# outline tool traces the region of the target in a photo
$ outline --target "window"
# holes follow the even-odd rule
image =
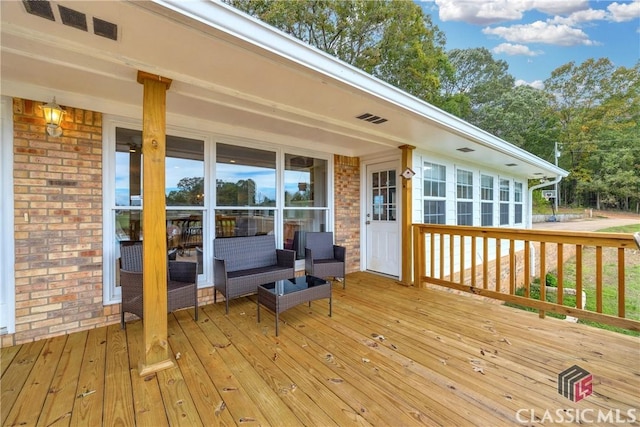
[[[333,168],[331,155],[316,154],[312,156],[307,152],[303,155],[277,147],[269,148],[265,145],[250,147],[251,143],[236,145],[222,141],[214,143],[205,135],[184,132],[180,136],[169,130],[166,140],[165,183],[168,255],[179,261],[199,261],[200,272],[199,283],[204,286],[213,284],[212,243],[214,239],[266,234],[275,235],[278,247],[299,248],[299,255],[304,256],[304,231],[331,231]],[[118,260],[121,241],[144,240],[142,210],[144,201],[142,137],[141,125],[127,120],[107,117],[105,121],[104,182],[104,214],[107,219],[104,223],[104,236],[114,236],[106,239],[104,249],[104,300],[106,304],[118,303],[120,299]]]
[[[462,170],[457,170],[457,193],[456,191],[457,199],[457,224],[471,226],[473,225],[473,172]]]
[[[494,202],[494,177],[486,175],[481,175],[481,226],[493,226],[494,224],[493,216]]]
[[[522,224],[523,220],[523,184],[518,182],[514,183],[514,204],[515,202],[514,209],[515,209],[514,216],[514,222],[517,224]]]
[[[425,162],[423,166],[424,206],[424,223],[439,224],[446,224],[446,166]]]
[[[284,201],[285,207],[283,213],[283,248],[296,250],[296,259],[304,259],[305,233],[311,231],[325,231],[329,212],[328,205],[328,185],[328,160],[285,153],[284,178]]]
[[[275,229],[275,210],[277,193],[276,188],[276,152],[218,143],[216,147],[216,185],[215,238],[252,236],[264,234],[273,234]]]
[[[200,256],[203,245],[203,238],[205,234],[203,217],[205,213],[204,204],[205,191],[204,184],[204,141],[168,135],[166,139],[165,177],[167,239],[167,248],[172,259],[179,261],[199,261],[198,269],[200,274],[204,273],[204,266]],[[142,204],[144,193],[142,174],[143,159],[142,144],[142,131],[118,127],[115,130],[115,182],[112,212],[115,232],[114,240],[116,259],[119,258],[120,242],[144,240],[144,227],[142,221]],[[117,287],[119,275],[115,274]]]
[[[371,210],[372,214],[371,220],[376,221],[396,221],[397,204],[396,193],[396,169],[391,170],[377,171],[372,173],[371,177],[372,183],[372,195],[371,199],[373,205]]]
[[[510,189],[510,181],[506,179],[500,179],[499,184],[500,182],[500,225],[509,225],[509,213]]]

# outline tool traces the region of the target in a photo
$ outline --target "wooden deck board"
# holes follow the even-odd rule
[[[159,408],[159,402],[163,402],[158,381],[157,376],[154,374],[141,377],[139,373],[139,363],[142,357],[143,347],[143,343],[140,338],[142,335],[142,321],[135,321],[127,324],[127,341],[129,352],[130,378],[132,386],[132,392],[135,418],[138,425],[160,427],[169,425],[164,407]]]
[[[52,383],[38,419],[38,426],[54,426],[58,427],[70,425],[70,423],[78,385],[80,369],[88,334],[88,330],[79,333],[69,335],[59,362]]]
[[[109,425],[135,425],[134,407],[127,346],[126,331],[122,330],[119,324],[115,324],[107,327],[107,342],[105,368],[105,389],[109,391],[105,393],[104,412],[104,424]]]
[[[275,315],[264,309],[261,324],[256,321],[256,296],[231,301],[231,313],[225,316],[224,303],[200,307],[200,321],[194,322],[192,309],[169,315],[169,345],[176,362],[175,367],[140,378],[137,367],[142,349],[141,321],[128,322],[126,331],[115,325],[1,350],[2,425],[157,425],[280,425],[357,426],[382,425],[543,425],[544,411],[568,410],[619,411],[623,418],[632,413],[640,420],[640,339],[553,319],[539,319],[538,315],[443,291],[399,286],[395,281],[366,273],[349,274],[347,289],[336,283],[333,288],[333,317],[327,317],[327,303],[322,300],[292,308],[280,315],[280,336],[275,338]],[[593,374],[593,395],[575,403],[557,393],[557,374],[575,363]],[[526,418],[532,410],[536,416],[524,423],[515,418],[519,409]]]

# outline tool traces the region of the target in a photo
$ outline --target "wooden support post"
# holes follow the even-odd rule
[[[143,322],[144,360],[140,361],[139,374],[142,376],[174,366],[174,362],[169,355],[167,324],[167,258],[165,180],[166,130],[166,92],[171,84],[171,80],[155,75],[139,71],[137,81],[143,85],[143,138],[142,142],[143,170],[142,222],[144,227],[143,256]]]
[[[402,192],[401,196],[402,208],[402,215],[401,219],[402,223],[402,250],[401,257],[402,261],[401,274],[401,280],[404,285],[410,286],[412,282],[412,232],[411,228],[412,224],[412,185],[411,178],[399,177],[402,181]],[[402,151],[402,163],[401,167],[403,171],[412,167],[412,152],[416,147],[409,145],[403,145],[399,147]],[[420,282],[419,277],[415,281]]]

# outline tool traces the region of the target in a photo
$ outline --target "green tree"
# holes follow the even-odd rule
[[[484,103],[475,113],[475,125],[542,158],[553,162],[554,143],[557,138],[557,118],[552,113],[549,107],[550,100],[546,93],[532,87],[523,85],[504,92],[495,98]]]
[[[551,105],[559,123],[558,139],[563,149],[559,164],[572,173],[562,184],[564,203],[597,204],[603,201],[612,206],[627,207],[638,197],[637,177],[640,172],[637,161],[640,148],[639,115],[640,87],[640,67],[637,63],[633,68],[615,67],[607,57],[596,60],[590,59],[577,66],[573,61],[553,71],[551,77],[545,81],[545,90],[552,98]]]
[[[224,0],[229,4],[291,35],[381,79],[419,98],[436,104],[442,101],[440,94],[440,76],[444,74],[449,65],[444,50],[445,36],[432,22],[430,16],[424,15],[420,7],[412,1],[371,0],[302,0],[298,1],[282,0]]]
[[[495,60],[489,50],[485,48],[472,48],[468,49],[453,49],[447,53],[448,60],[454,72],[444,69],[445,73],[441,75],[441,86],[442,98],[447,102],[454,100],[464,101],[464,97],[468,98],[467,106],[460,109],[460,117],[477,125],[477,114],[483,115],[481,111],[486,104],[490,103],[513,89],[515,80],[508,72],[508,64],[502,60]]]

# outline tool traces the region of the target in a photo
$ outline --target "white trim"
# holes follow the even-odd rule
[[[0,230],[0,334],[4,333],[5,327],[7,333],[15,333],[15,253],[14,220],[13,162],[13,99],[3,95],[0,99],[0,127],[1,131],[0,150],[1,173],[0,180],[3,202],[0,209],[0,222],[2,226]]]

